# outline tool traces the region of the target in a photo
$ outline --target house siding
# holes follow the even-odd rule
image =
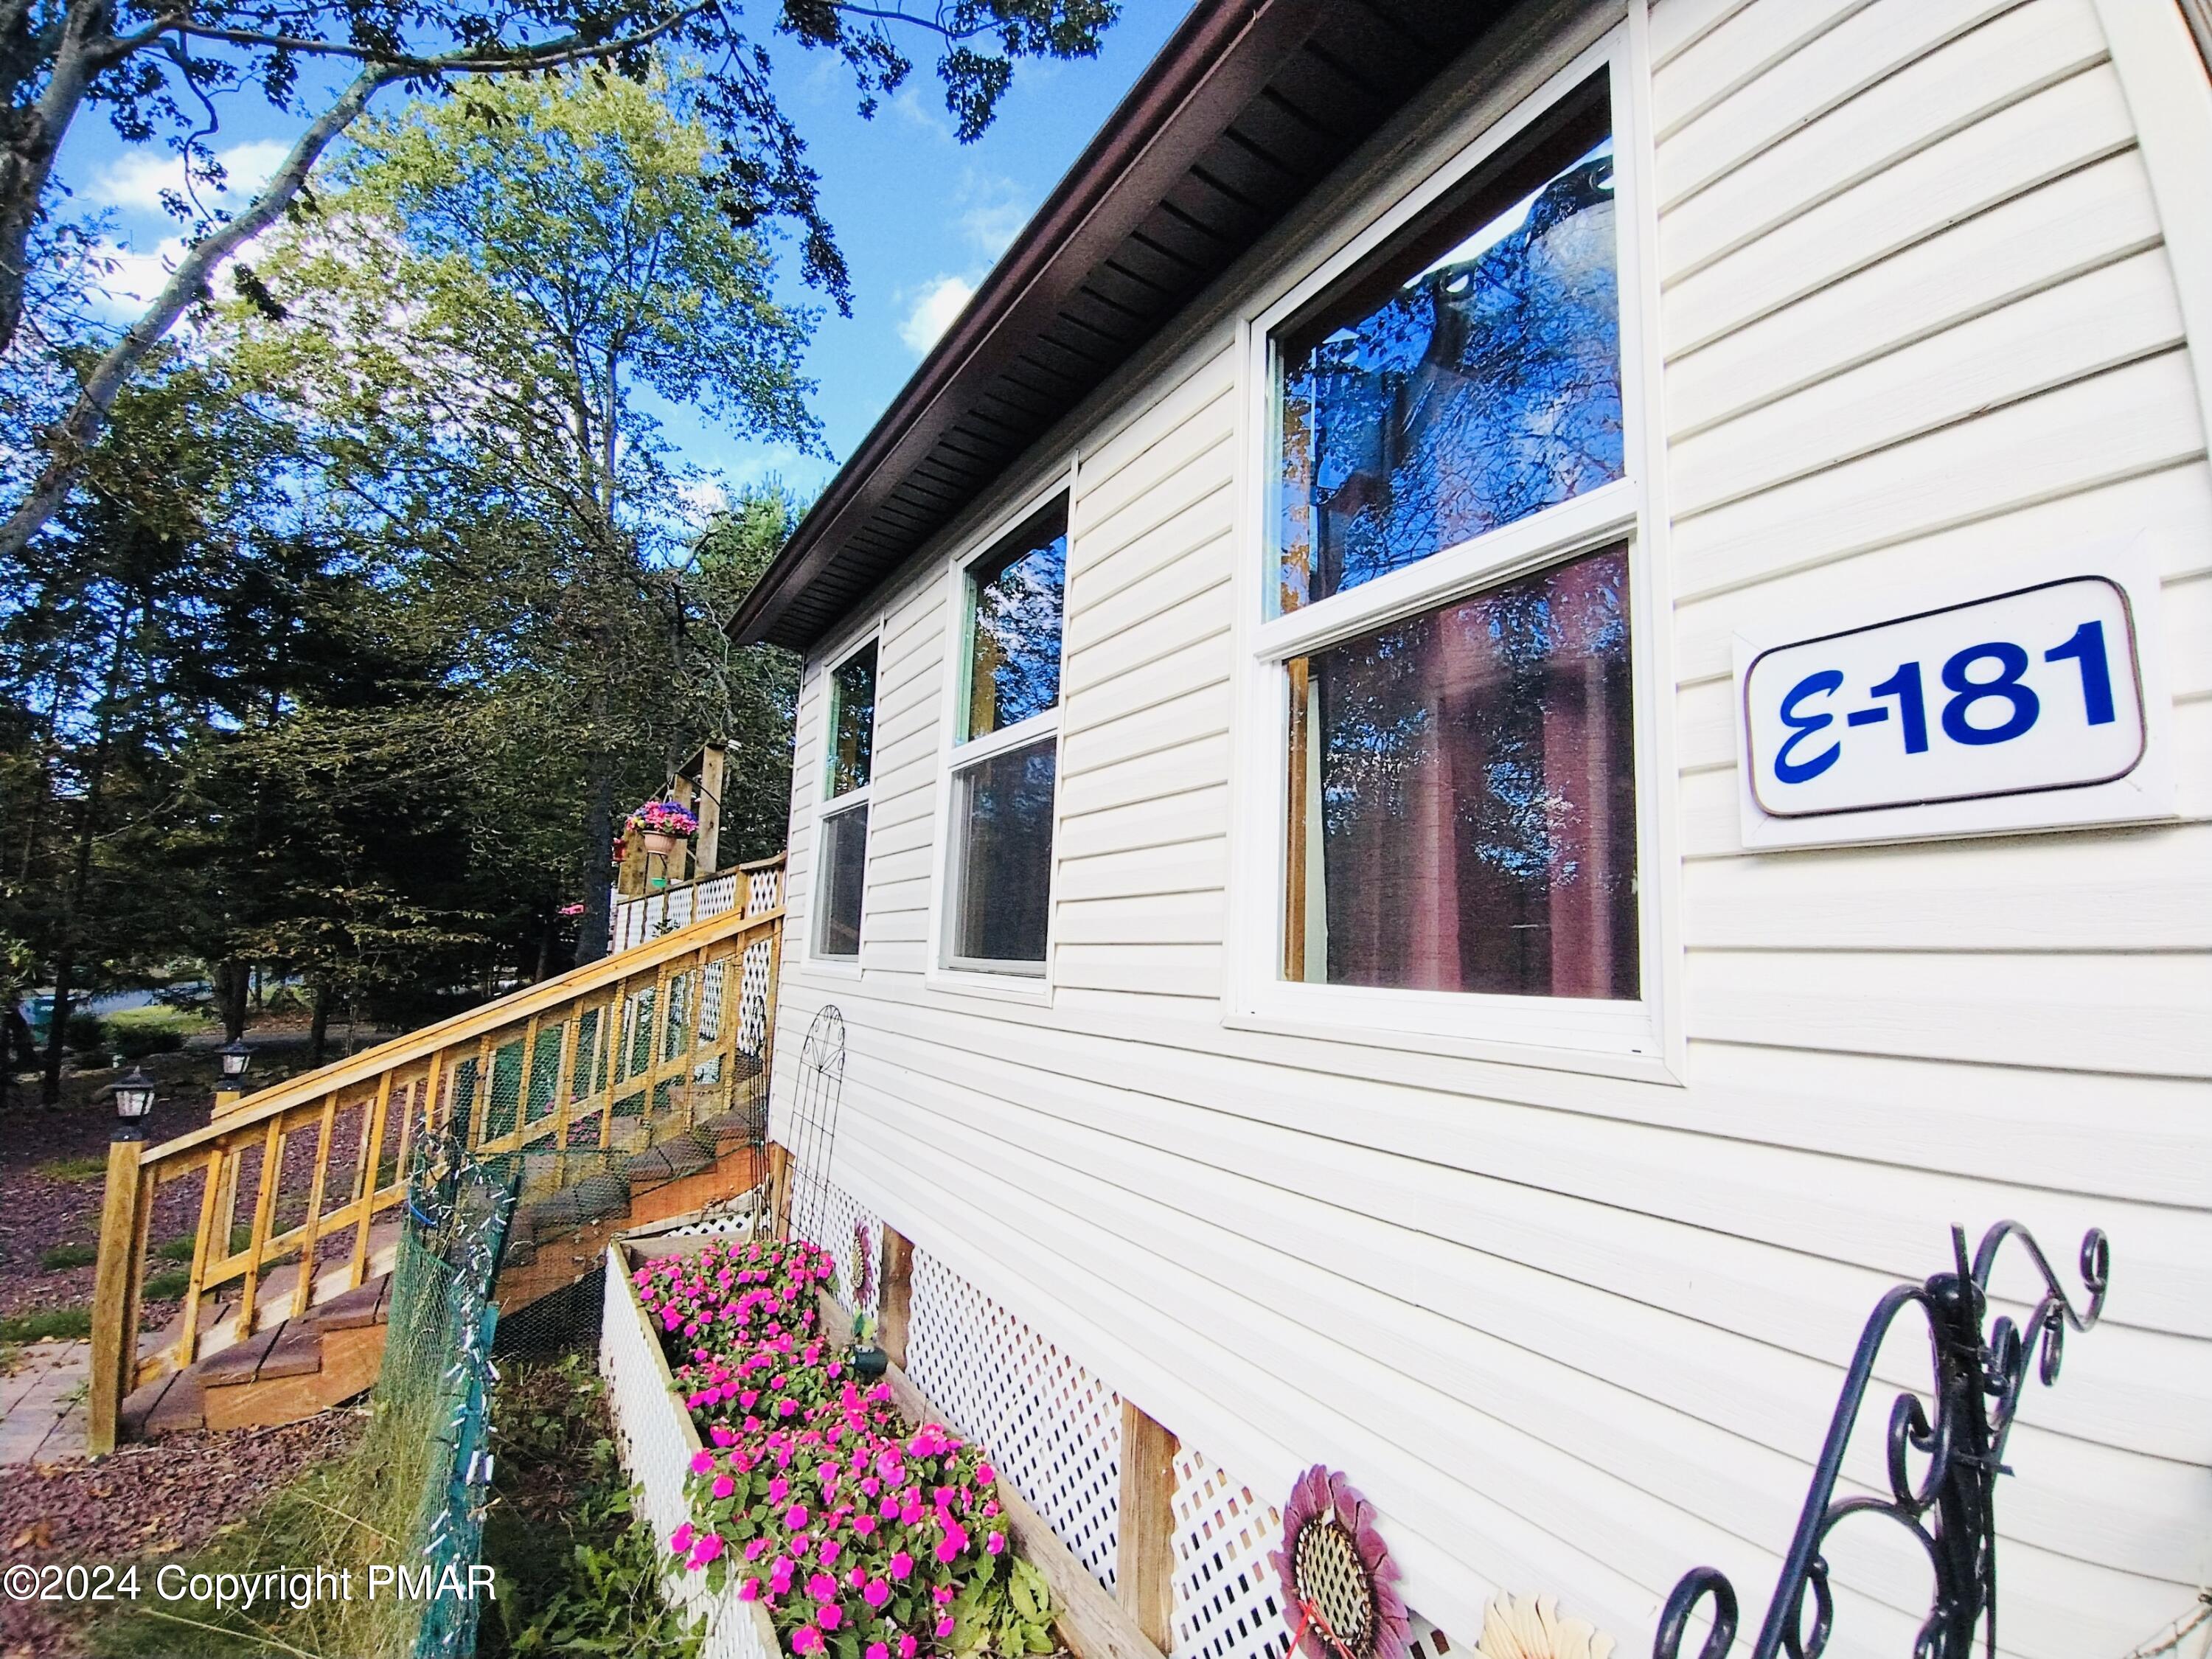
[[[2212,478],[2176,285],[2128,103],[2091,0],[1659,0],[1649,17],[1674,684],[1668,789],[1680,938],[1682,1078],[1668,1084],[1226,1025],[1239,559],[1255,556],[1239,501],[1249,416],[1237,368],[1237,309],[1316,261],[1465,137],[1480,64],[1372,145],[1365,167],[1194,305],[1182,330],[1039,446],[1036,461],[897,578],[807,665],[799,714],[781,1053],[825,1003],[842,1010],[849,1048],[835,1176],[859,1200],[1266,1495],[1314,1460],[1346,1468],[1382,1510],[1413,1606],[1470,1642],[1493,1590],[1551,1591],[1638,1653],[1675,1578],[1704,1561],[1729,1571],[1756,1627],[1863,1320],[1883,1289],[1942,1266],[1949,1223],[2027,1222],[2063,1261],[2089,1224],[2112,1237],[2115,1274],[2104,1325],[2069,1345],[2060,1386],[2030,1389],[1999,1498],[2004,1649],[2039,1659],[2122,1653],[2189,1606],[2212,1560]],[[1803,615],[1923,569],[1983,573],[2142,529],[2156,538],[2180,821],[2157,827],[1754,856],[1741,843],[1729,642],[1757,618]],[[956,639],[944,562],[1049,483],[1074,451],[1050,1002],[1036,1005],[947,989],[927,973],[945,690]],[[857,978],[804,959],[828,660],[878,623],[882,642],[862,964]],[[1906,1652],[1926,1592],[1885,1528],[1838,1534],[1838,1655]],[[1872,1403],[1848,1469],[1874,1480],[1886,1394]],[[1894,1383],[1918,1383],[1926,1363],[1899,1349]]]

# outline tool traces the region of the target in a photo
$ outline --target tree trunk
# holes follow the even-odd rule
[[[95,742],[77,820],[75,856],[70,886],[65,890],[59,943],[56,956],[54,1005],[48,1035],[41,1091],[42,1103],[49,1107],[58,1105],[66,1031],[77,959],[78,933],[88,890],[91,860],[115,716],[115,708],[135,608],[128,605],[118,618],[100,702]]]
[[[580,916],[574,962],[580,966],[597,960],[606,954],[610,939],[611,903],[610,850],[613,838],[614,797],[614,757],[601,745],[595,748],[591,763],[589,798],[582,829],[585,887],[584,909]],[[595,712],[604,718],[605,698],[599,695]]]
[[[325,1062],[331,998],[327,984],[319,981],[313,986],[309,1057],[311,1069],[322,1066]]]
[[[249,981],[252,975],[246,963],[234,958],[215,964],[212,978],[216,1005],[224,1027],[226,1042],[241,1041],[246,1021]]]

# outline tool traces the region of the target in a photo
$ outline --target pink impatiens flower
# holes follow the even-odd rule
[[[948,1639],[952,1634],[956,1626],[956,1620],[948,1615],[939,1618],[934,1629],[934,1635],[939,1640]]]
[[[1003,1533],[993,1532],[987,1536],[985,1547],[988,1553],[994,1556],[1002,1553],[1006,1547],[1006,1539]]]
[[[893,1554],[889,1564],[889,1571],[892,1580],[903,1582],[910,1576],[915,1564],[913,1556],[906,1550],[900,1550]]]
[[[731,1498],[735,1489],[733,1481],[727,1474],[717,1475],[712,1484],[711,1494],[716,1500]]]
[[[871,1608],[880,1609],[890,1598],[892,1593],[889,1584],[882,1579],[872,1579],[862,1590],[863,1598]]]
[[[902,1634],[898,1640],[898,1651],[900,1659],[914,1659],[918,1651],[919,1643],[912,1634]]]
[[[889,1659],[889,1649],[885,1644],[879,1641],[870,1644],[865,1650],[864,1659]]]
[[[671,1536],[669,1547],[672,1553],[681,1555],[689,1553],[692,1545],[695,1529],[687,1522],[680,1525]]]
[[[714,1467],[714,1458],[711,1452],[702,1449],[691,1455],[690,1467],[693,1473],[704,1474],[711,1472]]]

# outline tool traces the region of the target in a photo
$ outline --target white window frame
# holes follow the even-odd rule
[[[872,806],[876,759],[873,741],[884,690],[882,641],[885,618],[872,618],[860,631],[844,639],[835,652],[823,655],[817,668],[820,742],[819,763],[808,791],[811,809],[809,913],[804,930],[804,964],[810,971],[836,977],[859,979],[866,945],[868,852],[875,828]],[[830,821],[859,807],[872,807],[863,853],[862,903],[859,942],[852,956],[825,953],[821,948],[820,936],[826,915],[823,902],[825,845]],[[872,644],[877,649],[877,674],[870,714],[871,747],[869,782],[839,795],[829,795],[834,763],[836,673]]]
[[[931,904],[926,985],[933,989],[1048,1006],[1053,999],[1058,910],[1059,848],[1064,812],[1060,736],[1067,694],[1067,586],[1063,580],[1060,695],[1053,708],[980,738],[961,740],[969,693],[971,609],[969,596],[969,571],[1024,523],[1062,496],[1067,502],[1068,570],[1073,571],[1078,462],[1071,453],[1062,470],[963,544],[947,562],[943,580],[948,641],[939,720],[940,735],[934,844],[938,850]],[[958,902],[960,819],[955,810],[959,774],[992,757],[1048,739],[1054,743],[1054,786],[1045,957],[1042,963],[988,967],[951,955],[951,928]]]
[[[1609,31],[1502,113],[1474,112],[1484,124],[1448,160],[1378,201],[1371,219],[1283,287],[1257,298],[1239,322],[1239,398],[1249,416],[1237,538],[1237,719],[1226,1025],[1416,1051],[1680,1083],[1684,1073],[1675,880],[1672,602],[1666,562],[1663,462],[1646,27],[1642,6],[1631,6],[1631,21]],[[1290,981],[1283,978],[1289,736],[1285,663],[1586,553],[1623,543],[1628,546],[1639,942],[1639,997],[1624,1000],[1425,991]],[[1277,405],[1272,335],[1602,67],[1609,72],[1620,279],[1625,477],[1515,523],[1286,614],[1273,615],[1279,578],[1273,496]]]

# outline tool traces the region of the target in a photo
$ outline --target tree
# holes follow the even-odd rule
[[[217,128],[216,97],[250,89],[304,124],[287,155],[249,205],[233,218],[178,198],[191,242],[166,287],[123,336],[85,366],[76,397],[41,436],[42,464],[0,528],[0,554],[19,550],[61,505],[123,390],[185,310],[204,298],[219,266],[288,213],[325,151],[392,84],[424,93],[492,75],[523,77],[586,64],[641,82],[653,74],[654,49],[690,52],[704,64],[694,102],[712,137],[712,161],[700,183],[737,229],[787,216],[802,227],[807,276],[843,307],[848,283],[799,137],[769,86],[770,55],[737,0],[539,0],[497,6],[459,0],[0,0],[0,356],[17,341],[42,229],[51,232],[54,161],[74,123],[88,108],[104,107],[118,135],[133,144],[164,140],[185,159],[188,189],[221,179],[207,141]],[[909,14],[897,0],[780,0],[772,31],[842,56],[856,77],[864,115],[912,72],[902,40],[916,33],[941,45],[936,68],[963,140],[985,130],[1020,58],[1094,55],[1118,0],[949,0]],[[242,266],[234,273],[242,292],[255,292],[256,275]]]
[[[664,767],[752,694],[745,673],[725,672],[723,635],[702,605],[714,589],[682,504],[685,489],[706,482],[678,467],[641,397],[701,407],[742,432],[804,446],[816,442],[797,362],[811,319],[775,303],[768,246],[717,210],[712,131],[696,111],[708,83],[692,71],[629,79],[581,70],[537,82],[480,79],[387,122],[371,121],[319,216],[278,234],[260,268],[268,295],[233,307],[236,362],[267,392],[302,404],[328,506],[361,533],[400,543],[471,642],[456,651],[497,694],[483,717],[505,728],[482,752],[538,759],[514,785],[541,791],[574,782],[584,802],[572,845],[586,902],[578,947],[588,957],[606,937],[607,858],[621,794],[661,781],[637,776],[643,755]]]

